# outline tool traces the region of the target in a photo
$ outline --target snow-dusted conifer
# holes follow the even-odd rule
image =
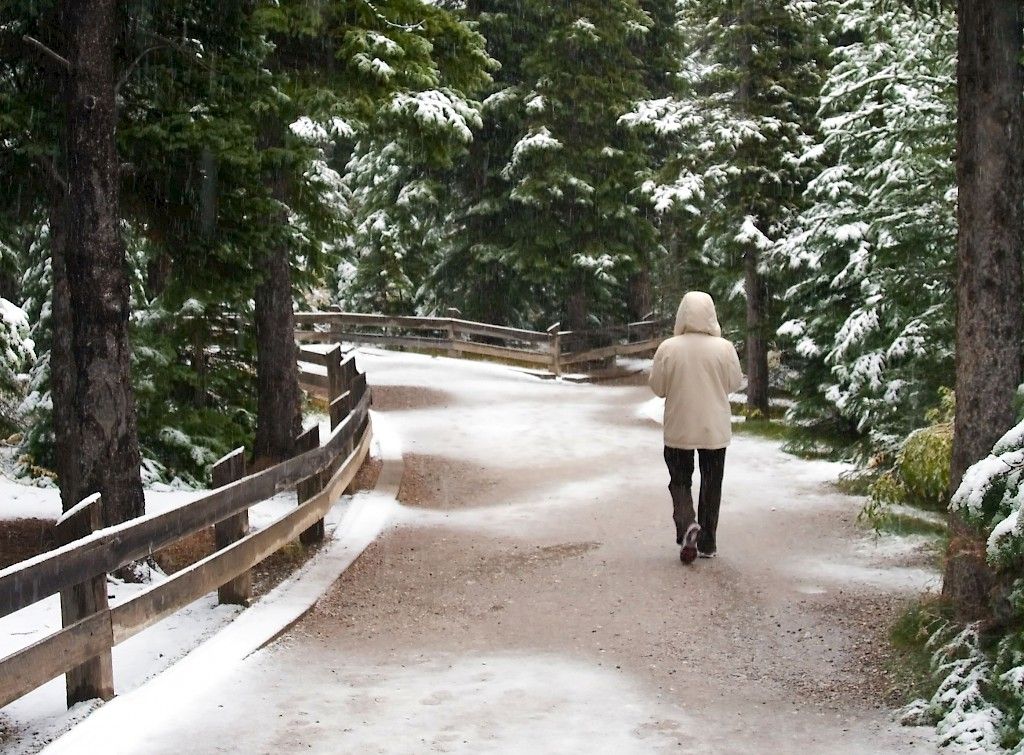
[[[952,382],[952,263],[955,246],[955,175],[951,156],[955,133],[955,23],[952,13],[920,14],[898,4],[881,7],[871,0],[849,0],[843,3],[838,17],[840,38],[823,92],[820,142],[804,154],[825,163],[806,191],[809,204],[790,233],[778,245],[775,257],[792,270],[795,280],[785,295],[786,314],[779,334],[799,358],[795,387],[802,416],[810,419],[836,413],[886,445],[922,424],[925,412],[939,401],[938,389]]]
[[[658,245],[655,229],[638,190],[638,179],[648,160],[641,141],[617,120],[647,94],[644,66],[637,53],[652,30],[652,17],[634,0],[584,0],[559,4],[489,0],[470,9],[488,41],[490,54],[503,63],[484,105],[484,129],[470,153],[470,168],[461,183],[467,205],[453,219],[453,234],[434,283],[468,315],[490,321],[543,325],[556,318],[573,327],[581,327],[604,315],[625,315],[626,283]]]

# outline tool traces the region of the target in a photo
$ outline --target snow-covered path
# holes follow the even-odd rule
[[[685,567],[677,560],[658,425],[650,419],[649,394],[644,387],[572,385],[541,380],[493,365],[368,351],[359,360],[377,391],[375,402],[399,431],[406,460],[405,505],[395,505],[390,529],[352,566],[308,616],[278,641],[240,664],[235,672],[160,706],[148,720],[117,727],[103,747],[109,753],[248,752],[469,752],[898,753],[934,752],[926,731],[896,727],[885,707],[873,702],[860,659],[861,639],[891,617],[895,596],[910,598],[934,582],[934,575],[906,560],[905,544],[874,543],[852,524],[860,503],[828,487],[842,467],[788,457],[772,442],[739,436],[728,454],[717,559]]]

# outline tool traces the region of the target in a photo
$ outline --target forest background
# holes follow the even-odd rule
[[[930,635],[964,625],[1009,644],[956,653],[1020,668],[1018,560],[1024,544],[1016,519],[1024,430],[1005,436],[1021,413],[1020,168],[982,178],[1003,187],[987,195],[973,168],[978,143],[1010,165],[1021,163],[1020,34],[1017,3],[979,2],[973,17],[946,5],[875,0],[502,0],[65,2],[4,0],[0,15],[0,429],[15,447],[16,474],[60,487],[66,508],[100,488],[110,523],[141,514],[143,482],[206,483],[212,461],[243,444],[261,461],[287,457],[301,419],[293,340],[295,308],[336,306],[352,311],[431,315],[455,306],[468,318],[512,326],[584,328],[673,312],[682,292],[710,290],[749,375],[744,413],[770,431],[782,405],[791,450],[856,460],[872,496],[867,514],[878,527],[898,520],[905,504],[944,512],[970,464],[983,460],[955,495],[948,537],[945,608],[928,625]],[[1011,685],[981,698],[1004,712],[992,731],[1012,739],[1024,695]],[[1002,102],[1008,140],[982,144],[986,102],[964,87],[969,80]],[[971,80],[988,45],[1010,63]],[[1010,209],[996,226],[975,220],[992,197]],[[981,227],[992,254],[967,266]]]

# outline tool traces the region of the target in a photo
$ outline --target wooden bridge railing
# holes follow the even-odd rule
[[[302,357],[326,368],[326,374],[316,376],[329,403],[331,432],[321,445],[319,425],[308,429],[296,440],[299,451],[295,457],[255,474],[246,474],[243,448],[232,452],[215,464],[213,476],[216,489],[194,501],[163,513],[144,516],[113,527],[98,529],[99,495],[85,499],[58,522],[58,535],[66,545],[0,571],[0,618],[59,592],[64,628],[0,660],[0,708],[61,674],[67,674],[68,704],[97,697],[108,699],[113,696],[111,648],[217,588],[220,602],[247,604],[251,597],[251,568],[297,538],[308,544],[323,537],[323,516],[352,482],[368,451],[372,431],[369,420],[370,393],[364,376],[355,369],[354,355],[337,346],[325,353],[304,353]],[[212,525],[217,551],[114,607],[107,604],[107,574]],[[261,530],[248,531],[248,508],[292,486],[297,488],[297,507]]]
[[[638,322],[591,330],[562,331],[558,322],[544,332],[486,324],[462,319],[458,310],[449,310],[448,317],[426,317],[326,312],[298,313],[296,338],[300,343],[345,342],[445,353],[451,356],[470,354],[547,369],[559,376],[568,366],[607,361],[616,357],[652,353],[670,331],[671,321],[650,317]]]

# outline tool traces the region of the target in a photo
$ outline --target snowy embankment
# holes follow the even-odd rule
[[[353,504],[353,498],[346,496],[329,512],[326,522],[330,544],[274,591],[257,599],[256,606],[245,611],[244,639],[255,649],[301,615],[376,535],[384,523],[376,513],[390,510],[379,505],[368,516],[365,503]],[[167,669],[234,623],[244,610],[237,606],[220,606],[214,591],[113,649],[114,686],[120,700]],[[63,677],[59,677],[0,710],[0,748],[6,755],[35,752],[100,706],[96,702],[80,704],[67,711]],[[61,628],[59,596],[53,596],[0,619],[0,658],[25,647]],[[55,520],[60,514],[59,492],[54,488],[33,487],[0,476],[0,497],[12,504],[4,512],[4,519],[33,518]],[[163,512],[186,504],[208,493],[204,490],[176,490],[163,486],[145,491],[147,515]],[[295,492],[287,491],[250,508],[250,527],[260,530],[296,506]],[[128,584],[112,578],[107,584],[111,606],[122,603],[165,577],[155,572],[149,584]],[[370,455],[381,458],[381,441],[375,440]],[[234,654],[221,654],[220,663],[238,662]],[[387,448],[383,455],[389,459],[401,453]],[[248,645],[235,639],[235,650]],[[332,537],[343,524],[344,532]],[[204,674],[212,661],[207,657]]]
[[[216,593],[212,593],[113,649],[115,688],[119,693],[136,688],[149,678],[161,671],[229,623],[242,611],[238,606],[218,606]],[[68,711],[64,699],[64,684],[62,676],[0,710],[0,732],[8,729],[11,741],[3,741],[5,753],[31,752],[94,709],[94,704],[81,704]],[[0,657],[6,656],[48,636],[62,627],[59,597],[55,595],[0,619]],[[0,477],[0,500],[4,501],[3,518],[10,520],[32,518],[56,521],[62,511],[57,488],[25,485],[6,477]],[[206,490],[176,490],[164,488],[146,490],[146,514],[155,514],[184,505],[206,494]],[[250,508],[250,525],[255,529],[262,528],[296,505],[294,492],[286,492]],[[156,571],[149,584],[131,584],[112,579],[108,582],[108,593],[111,605],[122,603],[165,577]]]

